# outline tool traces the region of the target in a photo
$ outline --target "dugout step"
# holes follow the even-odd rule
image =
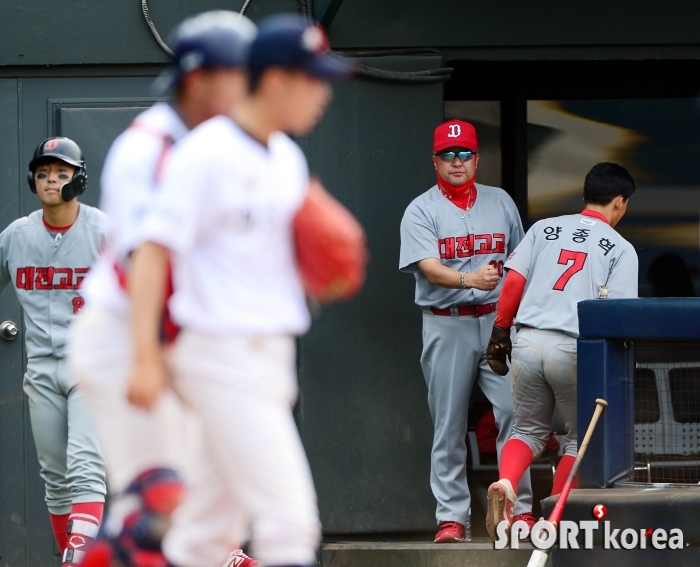
[[[492,541],[487,538],[475,538],[472,542],[456,544],[435,544],[431,542],[367,542],[329,543],[322,546],[321,553],[321,567],[497,567],[526,566],[533,549],[530,544],[523,544],[520,550],[495,550]],[[547,560],[546,567],[552,567],[551,560]]]

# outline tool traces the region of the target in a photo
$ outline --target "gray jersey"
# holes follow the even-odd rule
[[[492,291],[449,289],[430,284],[417,265],[418,261],[429,258],[439,259],[445,266],[459,271],[476,272],[482,265],[491,264],[501,273],[508,254],[518,245],[524,234],[521,221],[516,206],[508,194],[501,189],[477,184],[477,200],[469,211],[464,211],[452,203],[442,194],[437,185],[415,199],[407,208],[401,223],[401,244],[399,268],[405,272],[414,273],[416,280],[415,302],[422,307],[448,308],[454,305],[491,303],[498,300],[501,283]]]
[[[43,212],[39,210],[10,224],[0,235],[0,291],[12,283],[24,312],[26,331],[26,345],[28,358],[48,356],[64,357],[69,325],[74,316],[84,305],[79,288],[101,245],[105,215],[97,209],[81,203],[78,218],[68,231],[53,235],[43,223]]]
[[[638,296],[638,260],[634,247],[604,221],[598,218],[575,214],[541,220],[533,225],[523,240],[505,264],[505,269],[513,269],[525,277],[527,281],[515,323],[543,330],[559,330],[577,338],[579,331],[577,313],[577,303],[583,300],[597,298],[599,293],[599,286],[606,285],[609,298],[633,298]]]

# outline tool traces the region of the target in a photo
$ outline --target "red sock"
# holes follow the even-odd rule
[[[67,535],[66,554],[63,565],[76,565],[82,561],[81,555],[95,538],[102,520],[104,504],[100,502],[89,502],[87,503],[79,503],[73,504],[68,520],[68,528],[71,532]]]
[[[55,539],[62,554],[67,545],[67,530],[69,514],[56,515],[50,513],[50,519]]]
[[[501,452],[499,466],[499,478],[504,479],[508,479],[511,483],[514,489],[517,493],[517,486],[520,479],[531,463],[533,459],[533,454],[529,446],[519,439],[510,439],[504,446]]]
[[[576,458],[566,455],[561,458],[561,459],[556,469],[553,482],[553,486],[551,494],[552,495],[560,494],[567,480]],[[576,488],[578,484],[578,476],[576,475],[572,483],[572,488]]]

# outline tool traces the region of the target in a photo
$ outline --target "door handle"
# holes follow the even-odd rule
[[[14,322],[9,320],[1,323],[0,326],[0,338],[6,341],[11,341],[15,339],[19,332],[18,328]]]

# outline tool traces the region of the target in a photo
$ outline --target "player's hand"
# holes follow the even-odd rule
[[[506,359],[510,359],[512,349],[512,345],[510,337],[510,329],[494,325],[491,337],[487,345],[486,354],[487,361],[491,369],[497,374],[501,376],[505,376],[509,370]]]
[[[483,265],[475,272],[471,274],[471,280],[468,285],[470,287],[484,291],[491,291],[497,286],[500,279],[498,272],[492,265]]]
[[[168,381],[168,374],[163,357],[159,354],[141,360],[137,359],[133,372],[128,382],[127,397],[128,401],[133,405],[140,408],[148,410],[152,409],[156,404]]]

